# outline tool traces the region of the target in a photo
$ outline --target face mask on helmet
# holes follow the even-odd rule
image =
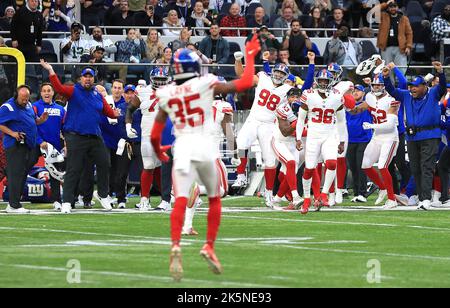
[[[330,79],[322,78],[316,78],[315,82],[316,84],[316,89],[321,93],[326,93],[330,90],[331,86],[331,81]]]
[[[275,85],[279,85],[283,84],[286,80],[288,76],[289,75],[284,72],[279,70],[273,70],[272,75],[271,77],[273,82]]]
[[[154,89],[156,89],[163,86],[168,84],[168,77],[162,76],[153,76],[151,77],[152,87]]]
[[[384,94],[385,90],[385,88],[384,84],[371,84],[371,89],[372,93],[376,96],[380,96]]]

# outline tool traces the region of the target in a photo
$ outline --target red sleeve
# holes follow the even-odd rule
[[[116,119],[117,118],[113,110],[108,103],[107,103],[105,98],[103,96],[103,114],[109,118],[114,119]]]
[[[66,86],[62,85],[57,75],[56,74],[54,75],[50,75],[49,78],[51,83],[54,88],[56,93],[60,94],[69,99],[72,97],[74,91],[74,87],[72,86]]]
[[[356,102],[353,96],[349,94],[345,94],[347,95],[344,95],[344,105],[347,109],[352,110],[355,108],[356,104]]]

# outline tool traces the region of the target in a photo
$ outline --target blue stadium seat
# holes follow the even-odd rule
[[[361,45],[363,54],[362,57],[363,60],[370,58],[373,54],[379,54],[378,50],[370,40],[362,40],[358,43]]]
[[[443,9],[446,5],[450,4],[450,0],[437,0],[433,2],[433,4],[432,9],[430,15],[430,21],[431,21],[438,15],[440,15]]]
[[[408,2],[406,9],[406,14],[408,17],[411,23],[420,21],[419,22],[425,19],[428,19],[428,17],[424,10],[419,2],[414,0],[415,1],[412,1]]]

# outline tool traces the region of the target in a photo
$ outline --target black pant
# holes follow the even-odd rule
[[[115,188],[116,196],[118,200],[118,203],[126,203],[127,187],[127,181],[131,164],[133,160],[139,157],[140,149],[140,143],[128,143],[125,147],[124,151],[121,156],[116,155],[117,164],[116,177],[116,183]]]
[[[50,177],[51,197],[51,202],[57,202],[61,203],[61,182],[53,177],[51,175]],[[64,163],[55,163],[54,165],[57,170],[64,170]]]
[[[353,182],[353,192],[355,196],[366,196],[367,192],[367,179],[366,175],[362,169],[362,164],[365,150],[368,144],[369,143],[349,143],[347,151],[346,160],[347,158],[347,163],[352,174]]]
[[[416,141],[408,141],[407,146],[412,174],[416,182],[417,191],[420,201],[431,200],[431,195],[433,179],[433,171],[435,167],[436,157],[439,147],[440,139],[426,139],[428,140]]]
[[[83,168],[80,179],[78,183],[76,191],[74,195],[74,200],[76,200],[80,194],[83,198],[83,202],[86,204],[91,203],[93,196],[95,181],[95,175],[94,177],[95,170],[94,165],[91,159],[87,155],[84,159]],[[74,203],[71,204],[74,205]]]
[[[443,202],[445,202],[449,199],[448,194],[449,177],[450,167],[450,149],[447,145],[447,147],[445,147],[440,156],[438,164],[438,170],[441,181],[442,190],[441,199],[439,199]]]
[[[22,208],[20,201],[26,182],[27,176],[30,169],[35,165],[38,160],[40,153],[38,148],[31,149],[27,146],[22,144],[17,144],[12,147],[7,149],[6,150],[7,165],[6,169],[9,195],[9,205],[13,208]]]
[[[389,166],[389,171],[391,175],[393,181],[393,185],[394,193],[399,195],[401,193],[400,180],[397,176],[396,166],[401,176],[401,181],[406,186],[411,176],[411,172],[409,167],[406,162],[405,141],[405,134],[401,134],[403,135],[399,135],[399,144],[398,149],[396,155]]]
[[[172,174],[173,160],[172,149],[171,149],[167,151],[167,153],[170,158],[170,160],[166,163],[162,163],[161,170],[161,184],[162,188],[161,197],[162,200],[170,203],[172,186]]]
[[[83,169],[88,167],[84,165],[86,157],[96,165],[97,175],[98,194],[101,198],[105,198],[108,196],[109,184],[109,161],[104,143],[102,138],[97,136],[83,136],[66,132],[65,137],[67,149],[67,158],[66,160],[67,168],[64,185],[63,198],[64,202],[73,204],[76,191]]]

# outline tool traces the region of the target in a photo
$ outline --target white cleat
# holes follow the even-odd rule
[[[61,211],[62,206],[61,203],[57,202],[54,202],[53,205],[53,209],[56,211]]]
[[[351,200],[351,202],[356,203],[366,203],[367,201],[367,200],[364,196],[360,195],[359,195],[355,197]]]
[[[398,205],[404,206],[408,206],[409,199],[406,195],[402,194],[400,195],[395,195],[396,199],[396,201],[400,204]]]
[[[70,214],[72,209],[70,203],[63,203],[61,207],[61,213],[64,214]]]
[[[298,208],[302,206],[304,202],[304,199],[302,197],[298,196],[294,198],[293,197],[292,205],[293,203],[294,207]]]
[[[334,193],[329,193],[329,198],[328,203],[330,207],[335,206],[337,202],[336,201],[336,194]]]
[[[417,206],[417,210],[430,210],[431,206],[431,201],[429,200],[423,200],[425,201],[419,202],[419,205]]]
[[[437,190],[432,190],[432,201],[430,202],[434,203],[438,203],[440,200],[441,196],[441,192],[435,191]]]
[[[397,207],[398,205],[397,201],[388,199],[385,204],[382,208],[387,210],[392,209]]]
[[[141,197],[141,200],[139,204],[135,206],[140,210],[143,211],[147,211],[151,209],[150,202],[149,204],[149,199],[146,197]]]
[[[436,208],[444,208],[442,209],[450,208],[450,200],[445,201],[447,202],[442,203],[441,201],[437,202],[433,202],[431,203],[431,207]]]
[[[118,205],[118,209],[126,209],[126,203],[119,203]]]
[[[241,188],[247,186],[248,184],[247,178],[245,174],[238,174],[237,178],[233,185],[231,186],[234,188]]]
[[[107,211],[111,211],[112,209],[111,203],[112,204],[110,196],[105,197],[107,198],[102,198],[99,196],[97,191],[94,192],[94,197],[99,201],[101,206]]]
[[[6,209],[6,213],[13,214],[29,214],[30,212],[30,211],[22,207],[18,208],[17,209],[12,207],[8,205]]]
[[[155,211],[167,212],[171,210],[172,209],[171,204],[163,200],[154,210]]]
[[[380,205],[384,200],[387,196],[387,190],[380,190],[379,193],[378,197],[375,202],[375,205]]]
[[[335,203],[338,204],[342,204],[343,202],[343,190],[341,189],[336,189]]]
[[[273,208],[273,197],[274,199],[272,191],[266,190],[265,193],[265,205],[270,208]]]

